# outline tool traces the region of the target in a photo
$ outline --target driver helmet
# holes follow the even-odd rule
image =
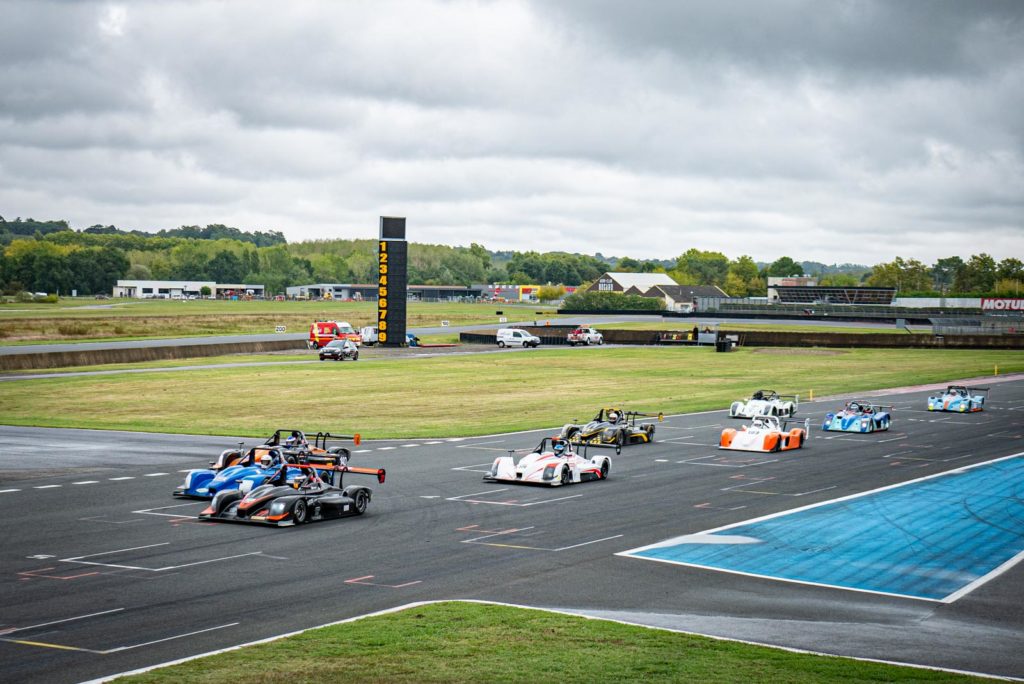
[[[270,468],[273,462],[272,457],[268,454],[265,453],[260,457],[259,462],[260,466],[265,469]]]
[[[286,447],[287,446],[294,446],[297,442],[297,438],[293,435],[287,438],[285,442]]]
[[[619,417],[618,412],[613,410],[608,412],[607,417],[608,421],[612,423],[617,422]]]
[[[553,452],[557,455],[561,455],[566,449],[566,445],[565,441],[558,439],[560,440],[553,440],[552,443]]]

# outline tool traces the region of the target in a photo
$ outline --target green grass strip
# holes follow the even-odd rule
[[[937,671],[801,653],[527,609],[445,601],[314,630],[283,639],[228,652],[117,680],[131,684],[171,682],[201,684],[231,681],[327,683],[356,680],[362,682],[562,682],[763,682],[804,684],[846,682],[978,682],[986,679]]]
[[[462,436],[530,429],[590,418],[602,405],[621,405],[632,410],[673,413],[720,409],[762,387],[807,398],[811,390],[818,396],[989,375],[1024,371],[1024,353],[998,350],[862,349],[851,350],[746,348],[730,353],[716,353],[709,348],[596,347],[549,349],[366,362],[286,365],[12,381],[0,383],[0,424],[208,434],[265,435],[284,425],[309,430],[358,431],[368,438]]]

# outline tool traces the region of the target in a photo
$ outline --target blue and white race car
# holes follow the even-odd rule
[[[950,385],[943,394],[936,396],[929,396],[928,401],[928,411],[969,412],[975,412],[982,411],[990,388],[974,387],[969,387],[961,385]]]
[[[826,431],[835,431],[865,433],[888,430],[891,424],[893,405],[878,405],[862,400],[852,400],[846,404],[842,410],[834,413],[830,412],[826,414],[822,429]]]
[[[279,473],[286,462],[279,449],[260,446],[249,450],[242,458],[235,463],[219,469],[198,469],[189,471],[181,485],[172,492],[175,497],[204,499],[212,499],[218,492],[235,489],[246,492],[265,483],[276,475],[284,480],[280,484],[289,483],[306,475],[298,467],[286,467],[281,476]]]

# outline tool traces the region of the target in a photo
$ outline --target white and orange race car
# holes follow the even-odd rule
[[[620,454],[620,447],[616,445],[602,445],[596,444],[576,445],[561,437],[545,437],[536,448],[516,461],[512,451],[508,455],[496,458],[483,480],[557,486],[589,481],[606,479],[610,472],[611,458],[603,454],[588,457],[587,449],[613,449]]]
[[[784,451],[800,448],[805,444],[809,434],[809,418],[801,422],[780,419],[774,416],[755,417],[749,426],[743,426],[739,429],[727,428],[721,434],[719,449],[764,452]],[[788,427],[795,422],[798,426]]]

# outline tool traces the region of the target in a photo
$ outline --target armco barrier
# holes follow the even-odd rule
[[[720,334],[738,338],[739,346],[772,347],[890,348],[977,349],[1024,349],[1024,335],[1013,336],[1003,335],[976,335],[934,336],[929,334],[837,333],[751,331],[738,331],[720,330]],[[610,344],[653,345],[663,344],[662,340],[664,333],[677,333],[683,338],[689,330],[670,331],[660,330],[621,330],[601,328],[605,342]],[[495,333],[460,333],[460,340],[465,343],[486,344],[496,344]],[[564,334],[560,337],[544,333],[545,328],[523,328],[542,338],[542,345],[566,345]]]
[[[82,351],[70,351],[0,355],[0,370],[11,371],[122,363],[129,363],[233,354],[247,354],[306,348],[306,340],[279,340],[256,342],[243,342],[223,344],[193,344],[174,346],[155,346]]]

